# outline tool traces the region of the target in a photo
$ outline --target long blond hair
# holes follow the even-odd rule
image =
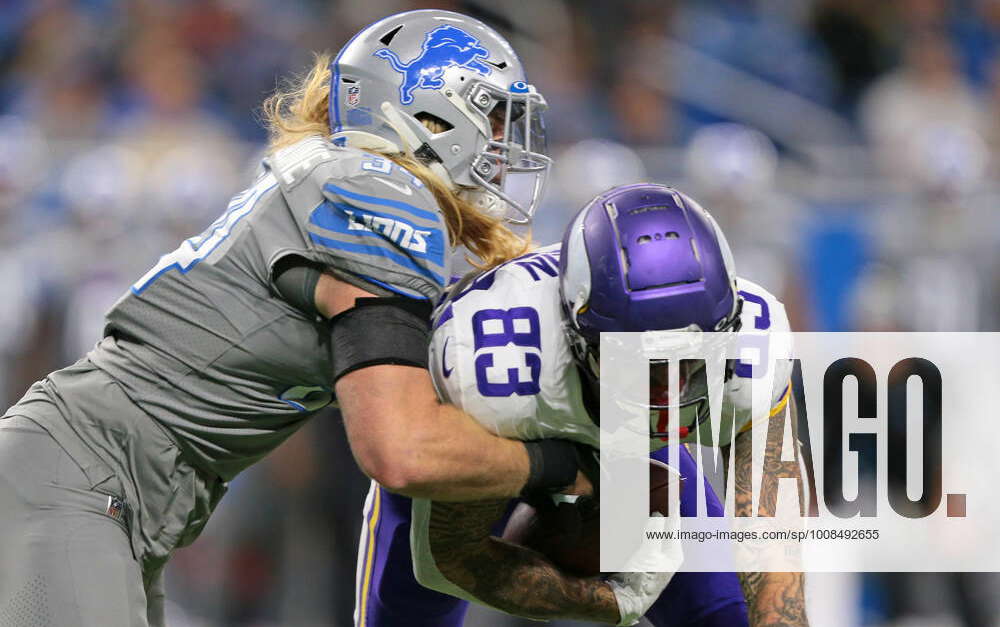
[[[406,169],[418,178],[432,191],[445,218],[451,241],[463,245],[479,259],[469,261],[480,268],[490,268],[525,253],[530,247],[530,240],[514,233],[500,219],[488,216],[460,197],[426,166],[411,156],[400,153],[382,154]],[[330,132],[328,102],[331,75],[329,53],[316,54],[312,68],[304,75],[293,79],[265,100],[262,107],[264,120],[270,137],[269,150],[273,152],[310,136],[328,136]]]

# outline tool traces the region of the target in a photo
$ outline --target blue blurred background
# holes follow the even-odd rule
[[[12,404],[31,381],[75,360],[98,340],[104,311],[162,254],[215,218],[256,167],[265,137],[257,116],[259,104],[284,76],[307,68],[312,50],[337,50],[357,29],[389,13],[414,8],[448,8],[472,14],[509,35],[551,107],[547,120],[555,173],[533,234],[541,244],[557,240],[570,214],[609,185],[643,179],[671,183],[699,199],[718,218],[734,247],[739,274],[763,284],[786,302],[795,330],[997,330],[1000,227],[996,149],[1000,134],[1000,0],[701,0],[408,2],[401,0],[2,0],[0,9],[0,406]],[[201,540],[178,554],[168,574],[173,626],[349,625],[353,606],[354,554],[366,482],[353,465],[336,412],[329,412],[236,482]],[[996,625],[1000,583],[993,575],[812,575],[808,588],[814,625]],[[476,610],[467,624],[476,627],[531,624]]]

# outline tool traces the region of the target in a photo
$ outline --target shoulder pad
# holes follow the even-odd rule
[[[338,149],[338,161],[324,182],[324,192],[327,197],[339,196],[346,201],[356,200],[370,203],[372,198],[382,201],[374,203],[386,207],[393,207],[425,219],[443,222],[443,217],[435,197],[422,181],[408,170],[385,157],[351,149]]]
[[[387,158],[356,151],[335,164],[336,176],[330,176],[323,182],[322,192],[331,211],[344,217],[348,230],[375,233],[406,253],[424,259],[443,270],[450,252],[451,244],[445,220],[433,195],[419,179]]]
[[[792,339],[790,326],[784,306],[775,296],[761,286],[746,279],[737,278],[737,288],[744,301],[742,317],[742,331],[761,332],[769,335],[767,364],[774,366],[772,394],[770,409],[783,400],[787,391],[792,369]],[[753,377],[765,377],[768,373],[755,371]],[[740,366],[737,366],[737,376],[734,381],[745,375],[739,373]]]
[[[277,151],[265,160],[265,166],[273,171],[283,190],[290,191],[309,178],[312,173],[320,166],[333,161],[335,157],[332,145],[321,136],[313,136],[300,141],[292,145]]]
[[[302,237],[302,248],[298,253],[312,261],[352,275],[379,288],[411,297],[437,299],[446,285],[450,266],[451,245],[446,225],[433,195],[421,181],[389,159],[351,148],[336,147],[323,137],[315,136],[303,140],[272,155],[264,164],[277,178],[290,215]]]

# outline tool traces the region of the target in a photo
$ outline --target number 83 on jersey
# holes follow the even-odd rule
[[[516,307],[508,309],[481,309],[472,316],[475,357],[474,364],[478,392],[485,397],[507,397],[513,395],[525,396],[538,394],[541,371],[541,338],[538,312],[532,307]]]

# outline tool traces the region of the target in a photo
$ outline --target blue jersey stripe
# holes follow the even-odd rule
[[[428,211],[401,201],[355,193],[337,186],[331,183],[325,183],[324,189],[347,199],[359,201],[393,208],[407,212],[416,217],[440,223],[440,215],[436,212]]]
[[[412,259],[406,256],[381,247],[340,241],[323,237],[311,232],[309,234],[311,241],[331,249],[384,257],[406,268],[433,280],[442,287],[446,284],[444,277],[417,263]]]
[[[358,237],[376,238],[392,244],[399,248],[406,249],[409,255],[420,258],[426,258],[438,266],[444,266],[445,256],[445,237],[440,229],[428,227],[422,228],[393,214],[361,209],[355,206],[326,200],[314,209],[309,218],[310,223],[326,230]],[[384,218],[409,228],[416,235],[408,236],[396,232],[395,228],[389,233],[378,230],[372,230],[364,225],[364,216]],[[413,249],[414,238],[420,238],[424,244],[424,253]]]

